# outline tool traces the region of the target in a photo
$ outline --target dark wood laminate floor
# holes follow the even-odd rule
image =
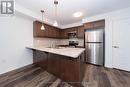
[[[45,71],[39,67],[34,65],[32,65],[25,67],[5,74],[4,74],[0,76],[0,87],[73,87],[65,82],[64,82],[60,79],[49,73]],[[121,71],[114,69],[109,69],[92,65],[88,64],[84,64],[86,65],[86,72],[82,83],[84,87],[130,87],[130,73],[122,71]]]

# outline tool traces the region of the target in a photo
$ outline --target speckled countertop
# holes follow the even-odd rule
[[[52,53],[56,54],[70,57],[74,58],[78,58],[85,50],[84,48],[67,48],[69,47],[65,48],[66,47],[58,48],[50,48],[42,46],[27,46],[28,49],[33,49],[46,52]]]

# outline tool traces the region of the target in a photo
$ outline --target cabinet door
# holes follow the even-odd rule
[[[48,39],[49,37],[52,38],[53,37],[53,33],[52,28],[48,26]]]
[[[105,20],[98,20],[100,21],[96,21],[87,23],[84,24],[84,28],[86,29],[90,29],[103,28],[105,27]]]
[[[64,32],[64,38],[66,39],[70,38],[68,36],[69,29],[65,29]]]
[[[47,53],[39,51],[33,51],[33,63],[36,64],[45,69],[47,69]]]
[[[76,60],[78,59],[69,58],[69,57],[62,56],[60,59],[60,73],[61,79],[62,79],[67,82],[71,84],[75,85],[75,87],[78,85],[80,84],[76,84],[76,82],[79,83],[80,81],[80,62]]]
[[[59,38],[59,29],[54,27],[49,27],[48,30],[48,37],[53,38]]]
[[[60,31],[57,27],[56,30],[56,38],[60,38],[60,34],[59,36]]]
[[[60,65],[59,64],[59,59],[58,55],[49,53],[48,56],[48,70],[47,68],[48,72],[49,72],[57,76],[59,76],[59,69]]]
[[[93,29],[94,28],[94,24],[91,22],[89,23],[85,23],[84,26],[85,29]]]
[[[78,27],[72,27],[74,28],[69,28],[61,30],[61,34],[60,34],[62,39],[68,39],[69,38],[68,35],[69,32],[73,32],[76,31],[77,33]]]
[[[105,26],[105,20],[100,20],[102,21],[97,21],[92,24],[94,24],[94,28],[104,28]]]
[[[84,27],[83,26],[79,26],[78,29],[78,38],[84,38]]]
[[[49,28],[51,29],[51,35],[48,37],[54,38],[55,36],[55,31],[53,27]]]
[[[57,38],[57,29],[55,28],[53,28],[53,37],[56,38]]]
[[[33,28],[34,32],[33,30],[34,34],[34,37],[45,37],[46,35],[45,34],[45,30],[41,30],[42,23],[36,21],[34,22],[33,23]],[[45,26],[45,28],[46,28],[46,27]]]
[[[67,31],[68,30],[64,29],[60,31],[60,35],[61,39],[67,39],[68,38]]]
[[[50,33],[49,29],[50,30],[49,26],[44,24],[45,30],[44,29],[45,34],[44,32],[44,37],[49,37],[49,31]]]
[[[45,30],[41,30],[40,27],[41,29],[42,23],[41,22],[35,21],[33,24],[34,32],[33,30],[34,34],[34,37],[42,37],[55,38],[59,38],[59,29],[55,27],[45,24],[44,23]]]
[[[60,39],[63,39],[63,30],[60,30],[60,34],[59,35]]]

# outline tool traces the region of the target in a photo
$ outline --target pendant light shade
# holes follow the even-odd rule
[[[56,0],[54,0],[55,10],[55,22],[54,20],[53,26],[57,27],[58,26],[58,22],[56,21],[57,19],[57,9],[58,1]]]
[[[41,30],[45,30],[45,28],[43,24],[42,23]]]
[[[41,10],[42,16],[42,23],[41,30],[45,30],[45,28],[43,22],[43,16],[44,10]]]
[[[54,21],[54,22],[53,26],[57,27],[58,25],[57,21]]]

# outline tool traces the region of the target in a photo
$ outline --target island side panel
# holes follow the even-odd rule
[[[79,56],[80,58],[80,77],[82,83],[85,75],[86,68],[85,57],[85,53],[84,52]]]
[[[48,53],[42,51],[34,50],[33,51],[33,63],[41,67],[45,70],[46,70],[48,65],[47,62]]]
[[[81,83],[80,76],[80,61],[77,57],[76,59],[74,58],[69,57],[61,56],[60,63],[60,69],[61,79],[65,80],[64,81],[69,83],[75,87],[80,87]]]
[[[48,53],[48,61],[47,70],[50,74],[51,73],[56,76],[60,78],[60,59],[59,55],[53,54],[52,53]]]

